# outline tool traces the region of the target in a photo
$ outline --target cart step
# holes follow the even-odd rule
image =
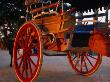
[[[64,51],[60,52],[62,51],[57,51],[47,50],[43,50],[43,54],[47,56],[66,56],[67,55],[67,51]]]

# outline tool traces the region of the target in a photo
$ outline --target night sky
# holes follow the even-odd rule
[[[88,9],[93,8],[93,9],[98,7],[107,6],[110,2],[110,0],[64,0],[64,2],[66,2],[71,3],[73,7],[75,7],[80,10],[84,10]],[[0,0],[0,10],[5,8],[4,7],[4,5],[7,9],[6,5],[7,6],[9,7],[7,8],[11,7],[9,8],[18,7],[18,8],[22,7],[23,4],[24,6],[24,1],[26,0]],[[59,1],[57,0],[50,0],[53,1]],[[46,1],[48,0],[44,0]]]
[[[15,18],[15,19],[19,17],[21,15],[25,15],[25,11],[24,0],[0,0],[0,18],[3,17],[1,18],[6,17],[10,16],[8,17],[10,18]],[[89,9],[95,9],[103,6],[107,6],[110,2],[110,0],[64,0],[64,2],[68,2],[72,4],[72,7],[74,7],[78,10],[76,11],[87,11]],[[56,0],[50,0],[53,1],[58,1]],[[12,16],[14,17],[9,17]]]
[[[24,14],[25,11],[24,4],[23,0],[18,0],[20,1],[14,0],[0,0],[0,18],[4,19],[2,18],[16,19],[21,15]]]

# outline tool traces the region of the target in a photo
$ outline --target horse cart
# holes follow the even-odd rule
[[[75,39],[74,35],[75,23],[75,19],[74,15],[75,9],[73,8],[65,7],[65,3],[64,2],[59,0],[56,2],[55,3],[50,1],[48,2],[41,1],[35,0],[26,0],[25,2],[27,9],[27,13],[26,22],[21,26],[16,35],[15,42],[14,40],[13,55],[13,64],[16,75],[21,82],[31,82],[37,77],[38,77],[41,67],[43,58],[43,55],[50,56],[67,56],[68,59],[70,64],[75,71],[82,75],[88,76],[95,72],[99,66],[101,62],[101,54],[95,52],[90,49],[88,45],[84,46],[86,47],[76,46],[74,44],[74,39]],[[89,35],[92,35],[90,32]],[[77,43],[77,39],[76,37],[76,41]],[[76,33],[75,36],[77,36]],[[89,44],[89,43],[90,42],[86,43]]]

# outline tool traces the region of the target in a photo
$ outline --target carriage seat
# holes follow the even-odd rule
[[[89,39],[92,34],[91,35],[91,31],[93,31],[94,27],[93,25],[81,25],[83,26],[79,25],[77,26],[76,27],[74,31],[74,35],[72,41],[72,46],[75,47],[88,47]]]

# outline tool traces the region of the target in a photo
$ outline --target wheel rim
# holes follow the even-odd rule
[[[92,74],[97,70],[101,63],[102,56],[101,55],[91,51],[87,51],[89,52],[79,52],[81,53],[77,52],[76,53],[72,52],[69,52],[68,56],[69,62],[73,69],[77,72],[82,75],[88,76]]]
[[[37,76],[38,76],[42,61],[41,48],[41,44],[39,32],[36,26],[29,22],[25,24],[19,29],[19,30],[16,36],[16,38],[14,44],[13,52],[14,56],[13,57],[14,65],[14,69],[18,78],[21,82],[30,82]]]

